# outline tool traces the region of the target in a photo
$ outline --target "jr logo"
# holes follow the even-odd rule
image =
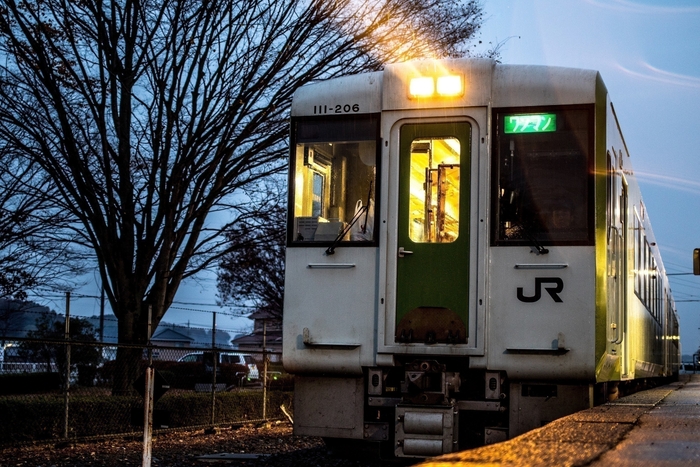
[[[522,287],[517,287],[517,299],[523,302],[530,303],[539,301],[541,297],[542,284],[549,283],[554,284],[554,286],[544,287],[547,292],[557,304],[563,300],[557,295],[563,291],[563,281],[561,278],[553,277],[537,277],[535,280],[535,294],[532,296],[524,296]]]

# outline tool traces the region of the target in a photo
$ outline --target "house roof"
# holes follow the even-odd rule
[[[256,345],[262,347],[263,336],[259,332],[254,334],[250,334],[238,337],[232,340],[231,343],[235,345]],[[277,345],[281,345],[282,341],[282,331],[271,331],[266,334],[266,345],[270,346]]]
[[[249,319],[266,319],[281,320],[281,319],[278,315],[274,314],[267,310],[263,310],[259,309],[248,316]]]
[[[194,339],[186,335],[175,330],[170,328],[167,328],[160,331],[153,335],[151,339],[153,341],[190,342],[194,342]]]

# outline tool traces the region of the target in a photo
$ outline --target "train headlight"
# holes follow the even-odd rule
[[[456,97],[462,95],[464,91],[463,79],[461,75],[444,75],[440,76],[423,76],[411,78],[409,85],[409,96],[412,98],[447,97]]]
[[[449,75],[445,76],[441,76],[437,78],[437,91],[438,95],[446,97],[454,97],[462,95],[463,91],[462,80],[461,76],[455,75]]]
[[[431,77],[418,77],[410,79],[409,89],[409,93],[411,97],[418,98],[422,98],[431,97],[435,92],[435,88],[434,79]]]

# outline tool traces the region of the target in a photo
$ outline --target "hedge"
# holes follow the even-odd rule
[[[0,375],[0,395],[19,394],[41,394],[48,393],[60,390],[63,382],[60,374],[53,372],[39,372],[37,373],[12,373]]]
[[[63,436],[64,399],[61,394],[28,397],[20,396],[0,397],[0,445],[27,441],[59,439]],[[135,432],[142,428],[132,425],[132,413],[144,410],[140,397],[124,396],[87,396],[79,395],[70,397],[69,410],[69,438],[77,438]],[[164,395],[153,408],[160,413],[167,413],[168,428],[175,428],[210,425],[211,419],[211,393],[173,392]],[[216,411],[215,424],[232,423],[262,419],[262,391],[258,389],[216,393],[215,402]],[[291,409],[293,392],[268,391],[267,418],[279,418],[284,417],[279,407],[284,404]]]

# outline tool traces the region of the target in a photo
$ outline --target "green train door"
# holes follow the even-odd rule
[[[466,343],[468,333],[469,279],[470,161],[471,125],[465,122],[432,124],[409,124],[402,126],[400,136],[398,238],[396,320],[395,341],[401,343]]]

